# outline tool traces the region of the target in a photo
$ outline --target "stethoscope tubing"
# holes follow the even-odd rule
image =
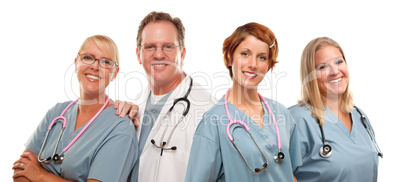
[[[107,105],[109,100],[109,98],[110,97],[106,96],[106,100],[103,106],[102,107],[96,114],[84,127],[79,133],[65,148],[64,150],[63,148],[63,153],[65,153],[81,136],[93,122],[100,114],[104,109]]]
[[[175,99],[173,104],[169,109],[165,116],[173,111],[175,105],[179,102],[183,102],[187,103],[187,105],[185,109],[183,111],[182,115],[171,131],[166,141],[163,140],[164,136],[165,137],[167,130],[168,126],[167,128],[166,126],[160,138],[160,145],[155,144],[155,140],[153,139],[152,138],[151,143],[156,147],[165,150],[175,150],[178,148],[175,146],[168,148],[166,147],[170,141],[173,134],[178,125],[183,121],[185,117],[188,113],[190,109],[191,104],[188,98],[188,96],[192,90],[193,80],[190,76],[190,84],[188,89],[186,93],[183,97]]]
[[[277,136],[277,140],[278,146],[279,151],[281,151],[281,141],[279,129],[275,118],[269,106],[264,98],[265,97],[263,97],[258,93],[259,96],[264,103],[274,123],[275,128]]]
[[[240,124],[249,132],[250,130],[248,126],[243,122],[238,120],[233,121],[230,115],[227,102],[228,98],[228,93],[229,95],[230,88],[229,88],[226,93],[225,98],[225,109],[227,116],[229,120],[229,123],[226,128],[226,133],[230,141],[233,141],[233,138],[230,133],[230,127],[234,124]],[[276,133],[277,137],[278,147],[279,151],[281,151],[281,142],[279,128],[278,128],[276,120],[269,106],[264,98],[258,93],[258,95],[263,102],[267,109],[272,119],[275,126]]]
[[[106,94],[106,100],[102,107],[96,114],[84,127],[76,136],[62,151],[59,155],[56,154],[57,149],[67,124],[67,118],[63,116],[67,110],[75,103],[78,102],[79,98],[72,102],[62,111],[61,115],[53,119],[48,128],[48,130],[46,134],[45,139],[41,147],[40,151],[38,155],[38,160],[41,164],[43,162],[48,163],[57,155],[62,157],[67,150],[74,144],[87,129],[100,114],[105,108],[107,106],[109,99],[109,98]],[[61,131],[53,153],[52,156],[44,159],[40,159],[41,154],[47,142],[48,137],[49,133],[56,122],[58,121],[62,122],[59,120],[63,120],[62,130]]]
[[[225,95],[224,104],[227,117],[228,117],[229,123],[226,127],[226,133],[229,140],[230,140],[245,162],[249,170],[254,173],[258,173],[261,172],[268,167],[269,163],[268,159],[261,149],[256,141],[250,131],[250,128],[243,122],[239,120],[233,120],[230,115],[228,107],[228,97],[230,89],[228,89]],[[234,140],[234,139],[230,133],[230,127],[234,124],[238,124],[242,125],[249,134],[266,161],[267,162],[262,165],[262,168],[256,168],[252,170],[244,156],[236,144]],[[276,163],[281,163],[285,156],[281,151],[281,143],[279,130],[274,116],[269,106],[264,98],[259,94],[258,95],[263,102],[268,111],[274,123],[277,137],[278,147],[278,153],[274,155],[274,159]]]
[[[383,154],[380,149],[372,132],[366,122],[366,118],[363,113],[362,113],[358,107],[354,106],[354,107],[361,116],[361,121],[364,127],[368,133],[371,140],[374,146],[377,151],[379,157],[383,158]],[[326,158],[330,157],[332,153],[332,147],[328,144],[326,142],[325,136],[324,134],[323,127],[320,123],[318,118],[317,117],[317,122],[320,128],[321,135],[322,139],[323,145],[320,149],[320,153],[321,157]],[[324,148],[327,147],[327,149],[325,152]]]

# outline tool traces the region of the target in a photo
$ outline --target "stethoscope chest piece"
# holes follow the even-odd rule
[[[274,159],[276,163],[281,163],[282,161],[285,157],[284,153],[280,152],[278,152],[278,153],[274,155]]]
[[[61,155],[55,154],[53,157],[53,159],[56,163],[61,164],[64,159],[64,154],[59,154]]]
[[[268,168],[269,163],[268,159],[254,138],[250,131],[250,129],[243,121],[237,120],[233,120],[230,115],[228,107],[228,97],[230,89],[228,89],[225,95],[224,105],[226,113],[227,119],[228,117],[229,122],[226,127],[226,134],[228,138],[232,143],[243,159],[247,166],[250,171],[254,173],[259,173]],[[235,124],[240,124],[248,133],[252,139],[259,150],[261,154],[264,158],[266,162],[262,164],[262,168],[256,168],[252,170],[243,154],[239,149],[236,144],[230,132],[230,127]],[[281,145],[279,129],[274,116],[268,104],[263,97],[259,94],[258,95],[263,102],[270,115],[275,126],[276,134],[277,135],[278,153],[274,155],[274,159],[276,163],[281,163],[284,158],[285,158],[285,154],[281,152]]]
[[[326,144],[324,145],[320,148],[320,156],[324,158],[327,158],[331,156],[332,154],[332,147],[330,145]]]
[[[45,138],[38,155],[38,161],[41,163],[50,163],[53,159],[56,163],[60,164],[63,162],[64,158],[64,154],[78,139],[82,134],[92,123],[105,108],[107,106],[109,98],[110,97],[106,96],[106,101],[103,105],[102,107],[92,119],[85,125],[84,129],[80,131],[76,137],[64,148],[60,154],[56,154],[56,150],[58,149],[59,144],[64,132],[67,122],[67,118],[63,116],[67,110],[75,103],[79,100],[79,98],[72,102],[62,111],[61,115],[53,119],[48,128]],[[47,142],[48,137],[49,133],[53,126],[56,122],[61,122],[62,124],[62,128],[59,135],[56,145],[53,151],[53,153],[51,157],[50,156],[44,159],[41,159],[41,155]]]

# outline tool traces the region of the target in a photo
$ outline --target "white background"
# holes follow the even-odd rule
[[[113,99],[132,100],[146,83],[143,69],[138,63],[135,53],[137,28],[141,19],[152,10],[164,11],[182,19],[186,29],[186,39],[187,55],[184,61],[184,68],[188,74],[196,76],[216,97],[221,97],[230,84],[224,64],[221,51],[223,41],[239,26],[252,21],[266,25],[276,34],[279,46],[279,62],[272,73],[266,78],[267,84],[259,90],[261,94],[283,103],[287,107],[295,104],[300,95],[299,70],[301,52],[309,41],[319,36],[328,36],[337,41],[343,48],[348,62],[351,76],[351,87],[355,95],[355,103],[363,109],[368,116],[375,130],[378,142],[384,154],[385,159],[380,159],[379,170],[379,181],[395,181],[399,176],[401,160],[400,155],[401,121],[399,104],[402,100],[400,95],[401,71],[402,30],[401,25],[402,12],[400,3],[392,1],[278,1],[216,1],[181,2],[171,1],[142,1],[138,2],[118,1],[0,1],[0,37],[1,85],[0,94],[2,98],[0,120],[2,124],[0,135],[1,148],[0,163],[0,181],[12,181],[12,164],[24,150],[24,144],[49,108],[58,102],[75,99],[78,95],[78,86],[72,67],[78,48],[86,37],[96,34],[104,34],[114,39],[120,49],[121,61],[120,74],[114,83],[109,86],[109,94]]]

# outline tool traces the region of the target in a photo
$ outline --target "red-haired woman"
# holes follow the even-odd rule
[[[263,97],[257,93],[258,86],[268,71],[274,67],[278,53],[278,43],[273,33],[269,28],[257,23],[249,23],[239,27],[223,43],[224,62],[234,83],[222,99],[205,114],[196,131],[190,155],[186,176],[186,181],[294,181],[293,171],[301,163],[301,159],[298,136],[295,123],[287,108],[277,102]]]

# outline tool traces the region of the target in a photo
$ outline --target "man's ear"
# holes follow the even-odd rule
[[[185,58],[186,52],[186,48],[184,47],[182,48],[181,57],[181,65],[183,65],[183,62]]]
[[[141,55],[140,56],[140,51],[137,47],[136,50],[137,59],[140,65],[142,64]]]

